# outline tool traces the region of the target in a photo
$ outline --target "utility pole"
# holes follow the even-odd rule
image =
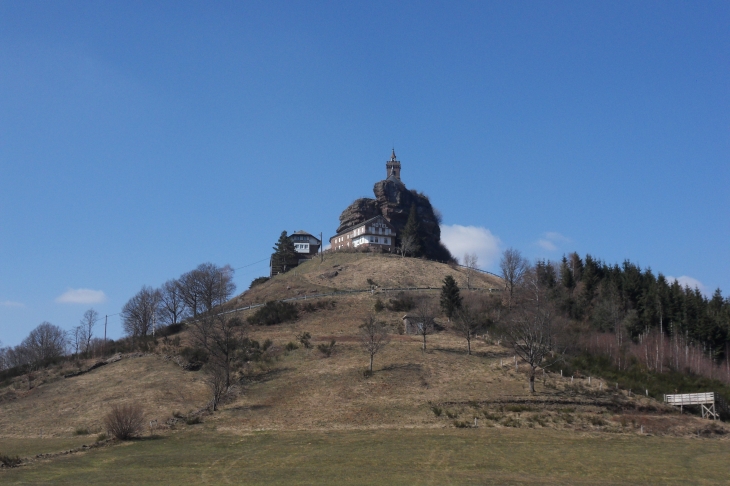
[[[320,232],[320,248],[321,264],[323,261],[323,234],[324,233]]]
[[[103,353],[104,357],[106,354],[106,350],[107,330],[107,325],[108,315],[105,315],[104,337]]]

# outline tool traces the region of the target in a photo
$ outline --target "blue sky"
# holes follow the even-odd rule
[[[457,256],[476,250],[485,269],[496,270],[500,250],[513,246],[531,258],[557,258],[572,250],[614,263],[625,259],[712,290],[730,290],[730,163],[730,3],[722,2],[25,2],[0,0],[0,341],[14,346],[44,319],[69,330],[90,306],[112,316],[143,285],[157,286],[206,261],[234,266],[240,292],[257,276],[266,274],[269,251],[282,230],[334,234],[340,212],[357,197],[371,196],[373,183],[385,177],[385,162],[393,145],[402,164],[405,185],[427,193],[444,217],[444,235]],[[109,335],[116,338],[122,332],[118,316],[109,317]]]

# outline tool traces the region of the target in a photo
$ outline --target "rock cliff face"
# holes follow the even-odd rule
[[[402,182],[393,177],[375,183],[373,191],[376,199],[363,198],[355,201],[340,214],[340,223],[337,233],[345,231],[362,222],[382,214],[396,229],[399,236],[407,222],[411,206],[415,204],[423,237],[424,257],[442,261],[452,260],[452,256],[440,241],[440,229],[438,219],[428,198],[414,190],[408,190]]]

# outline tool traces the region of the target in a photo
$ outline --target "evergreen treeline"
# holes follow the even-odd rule
[[[571,253],[559,263],[548,261],[537,261],[537,273],[541,283],[549,288],[552,296],[565,316],[584,323],[601,332],[626,332],[635,343],[651,332],[658,332],[668,338],[678,337],[702,347],[703,351],[716,362],[728,357],[728,350],[730,342],[730,298],[724,298],[718,288],[711,298],[707,298],[696,288],[683,287],[675,280],[669,281],[660,273],[656,276],[650,268],[643,269],[627,260],[621,265],[610,265],[589,255],[583,260],[575,253]]]

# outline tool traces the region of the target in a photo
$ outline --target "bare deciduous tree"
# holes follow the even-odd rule
[[[233,277],[234,270],[228,265],[219,267],[211,263],[205,263],[200,265],[195,269],[182,275],[178,281],[182,299],[195,317],[202,313],[208,312],[214,307],[227,301],[236,289]]]
[[[521,280],[530,267],[529,262],[521,255],[520,251],[513,248],[509,248],[504,251],[500,264],[501,275],[505,283],[505,287],[508,293],[508,308],[511,308],[514,295],[515,288],[519,285]]]
[[[160,289],[160,319],[162,324],[169,325],[177,324],[183,320],[187,315],[187,309],[182,294],[180,283],[174,279],[166,282]]]
[[[83,337],[83,350],[86,354],[90,352],[90,344],[93,337],[93,328],[98,319],[98,312],[91,308],[84,313],[83,317],[80,322],[80,325],[82,329]]]
[[[455,318],[453,321],[453,328],[455,332],[466,339],[467,343],[467,354],[471,356],[471,342],[478,330],[483,327],[485,323],[485,319],[479,311],[473,299],[467,299],[455,313]]]
[[[435,325],[434,318],[438,312],[436,308],[427,298],[422,298],[417,301],[413,310],[410,314],[415,319],[415,324],[416,334],[422,337],[423,342],[421,351],[425,353],[427,345],[427,336],[435,332]]]
[[[226,366],[214,357],[207,362],[203,369],[205,376],[204,380],[211,392],[212,396],[211,403],[212,411],[216,411],[223,396],[229,388],[226,384],[227,379]]]
[[[121,314],[124,331],[133,338],[144,337],[151,334],[156,316],[159,310],[160,296],[160,291],[144,285],[141,290],[126,303],[123,308]]]
[[[544,367],[551,364],[550,358],[556,359],[558,340],[560,336],[560,320],[552,304],[548,300],[545,289],[540,284],[534,269],[529,269],[521,280],[520,286],[515,289],[515,304],[506,317],[503,330],[508,345],[513,348],[514,352],[529,365],[529,384],[530,392],[535,393],[535,374],[538,367]]]
[[[384,348],[390,341],[390,335],[387,326],[382,322],[376,320],[374,316],[370,315],[364,319],[363,324],[359,326],[359,331],[358,338],[363,348],[369,355],[369,372],[373,373],[373,364],[374,356]]]
[[[418,247],[418,239],[416,235],[410,234],[402,237],[400,241],[400,245],[397,249],[398,254],[399,254],[403,257],[410,255],[414,253]]]
[[[21,344],[28,352],[31,362],[39,363],[49,359],[56,358],[65,355],[67,341],[65,331],[59,327],[47,322],[43,322],[33,330],[29,334]]]
[[[477,268],[478,262],[478,256],[474,253],[470,254],[466,253],[463,259],[463,264],[466,269],[467,285],[467,289],[470,289],[471,278],[472,278]]]

